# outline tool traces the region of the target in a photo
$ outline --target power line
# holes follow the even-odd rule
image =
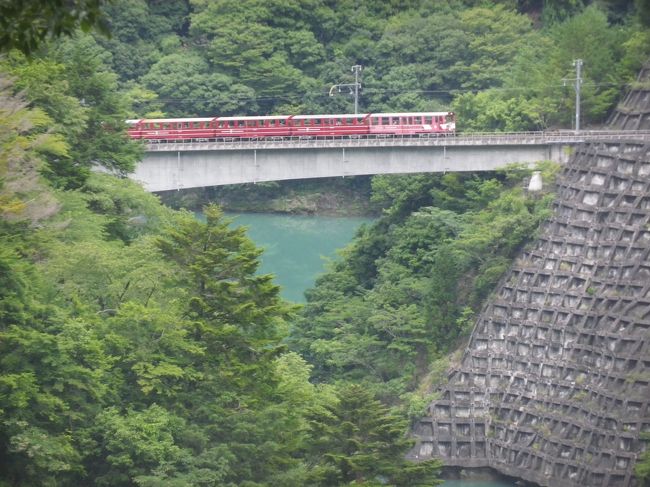
[[[484,91],[497,92],[538,92],[547,89],[560,89],[566,86],[558,83],[539,86],[534,88],[528,87],[493,87],[484,89],[468,88],[454,88],[448,89],[426,90],[383,89],[375,88],[365,88],[364,94],[371,95],[392,94],[396,93],[401,94],[440,94],[451,95],[469,93],[479,93]],[[236,95],[228,97],[230,100],[245,101],[276,101],[283,100],[287,101],[304,99],[305,96],[324,97],[329,96],[327,91],[312,92],[267,94],[263,96],[254,96]],[[172,103],[191,102],[203,102],[214,101],[214,98],[155,98],[157,99],[144,101],[141,103],[152,102]],[[628,83],[599,83],[589,82],[583,79],[582,86],[586,86],[594,88],[603,87],[624,87],[631,85]]]

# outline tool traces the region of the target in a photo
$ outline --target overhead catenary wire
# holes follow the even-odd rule
[[[364,95],[416,94],[445,95],[453,95],[471,93],[479,93],[484,91],[497,92],[529,92],[534,93],[551,89],[564,90],[565,86],[561,83],[545,85],[533,88],[529,87],[492,87],[483,89],[471,88],[454,88],[430,90],[415,90],[366,88],[362,91]],[[279,92],[266,92],[261,96],[234,95],[228,96],[229,100],[254,102],[277,101],[287,101],[304,100],[305,96],[320,97],[329,97],[329,91],[326,89],[322,91],[311,91],[295,93]],[[214,98],[184,97],[167,97],[144,101],[140,103],[160,102],[168,104],[191,102],[207,102],[214,101]],[[583,80],[583,87],[600,88],[621,88],[629,87],[631,83],[596,83]]]

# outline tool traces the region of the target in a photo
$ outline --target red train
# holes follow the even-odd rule
[[[204,139],[249,139],[295,137],[341,136],[339,137],[368,135],[373,136],[413,135],[428,134],[440,135],[453,134],[455,130],[455,117],[453,112],[419,112],[415,113],[378,113],[356,114],[319,115],[256,116],[127,120],[128,132],[132,138],[154,141],[174,141]]]

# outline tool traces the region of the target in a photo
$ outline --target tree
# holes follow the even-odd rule
[[[51,163],[51,167],[54,173],[53,179],[60,179],[59,184],[66,188],[79,187],[85,180],[92,165],[98,165],[121,174],[127,174],[132,171],[136,163],[142,157],[143,147],[128,138],[125,129],[125,123],[129,109],[118,90],[117,77],[108,67],[110,54],[98,45],[89,34],[62,41],[53,52],[53,57],[66,67],[66,80],[69,84],[71,94],[76,97],[87,110],[87,122],[82,133],[72,140],[70,154],[72,162],[58,167]]]
[[[50,194],[40,182],[39,173],[44,167],[43,156],[66,157],[70,148],[60,136],[46,133],[47,127],[51,124],[51,120],[41,108],[29,108],[27,103],[21,96],[12,94],[12,85],[4,76],[0,75],[0,148],[0,216],[0,223],[19,220],[28,220],[34,222],[56,213],[57,207]]]
[[[142,79],[145,86],[159,95],[163,101],[163,111],[172,116],[209,116],[251,113],[255,113],[257,109],[254,90],[237,81],[233,77],[212,71],[207,62],[197,53],[188,52],[171,54],[161,58]]]
[[[108,35],[103,9],[111,0],[75,0],[64,4],[56,0],[23,0],[19,2],[3,2],[0,6],[0,51],[8,51],[15,48],[28,55],[34,53],[45,40],[57,38],[62,35],[71,36],[78,28],[86,32],[94,28]]]
[[[310,485],[329,487],[353,485],[373,486],[386,485],[401,487],[420,485],[433,486],[442,482],[436,478],[441,464],[436,460],[416,464],[408,462],[403,456],[413,443],[405,434],[407,420],[403,416],[394,414],[377,400],[362,384],[343,384],[337,390],[337,402],[322,409],[314,411],[310,417],[312,443],[308,459],[312,464],[309,475]]]

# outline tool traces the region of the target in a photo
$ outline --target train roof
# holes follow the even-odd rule
[[[170,118],[148,119],[144,119],[136,120],[136,122],[159,123],[167,123],[190,122],[207,122],[211,121],[215,119],[215,117],[198,117],[196,118]]]
[[[373,117],[399,117],[420,116],[439,116],[453,114],[453,112],[396,112],[394,113],[371,113],[370,116]]]
[[[267,120],[288,119],[292,116],[289,115],[269,115],[265,116],[227,116],[217,117],[217,120],[222,121],[248,120]]]
[[[296,115],[291,118],[295,119],[328,119],[351,118],[363,118],[368,116],[370,114],[364,113],[360,114],[336,114],[314,115]]]

